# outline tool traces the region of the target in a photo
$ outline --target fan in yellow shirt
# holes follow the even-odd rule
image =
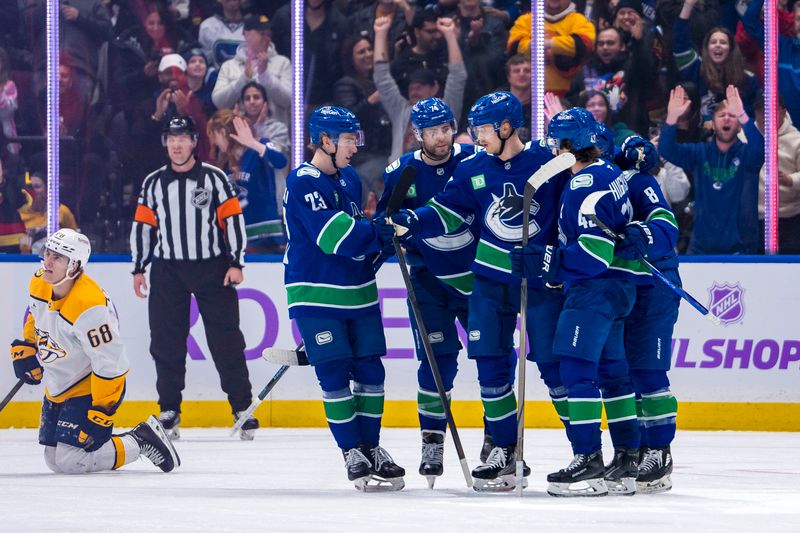
[[[30,183],[33,196],[29,195],[29,201],[23,207],[18,210],[32,244],[32,253],[39,253],[47,236],[47,181],[44,172],[33,172],[30,177]],[[74,215],[66,205],[59,204],[59,228],[77,229],[77,224]]]

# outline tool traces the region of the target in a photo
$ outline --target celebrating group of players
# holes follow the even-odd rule
[[[443,473],[443,444],[448,421],[414,316],[419,313],[448,399],[457,370],[458,340],[455,319],[468,331],[468,358],[476,360],[486,431],[482,464],[471,471],[476,491],[506,491],[516,488],[517,402],[513,387],[517,360],[513,338],[520,309],[522,278],[527,280],[526,328],[531,352],[524,355],[537,365],[575,455],[567,467],[548,475],[548,493],[555,496],[594,496],[659,492],[671,489],[671,442],[675,433],[677,403],[669,388],[670,344],[680,298],[665,285],[653,279],[644,256],[678,286],[680,282],[674,248],[678,233],[677,223],[654,177],[648,173],[659,161],[653,144],[634,136],[617,149],[608,130],[581,107],[562,111],[551,118],[545,139],[522,143],[516,130],[523,124],[522,105],[511,93],[497,92],[479,98],[468,113],[469,131],[477,146],[454,143],[456,125],[452,111],[438,98],[423,99],[413,106],[410,123],[422,149],[404,154],[384,171],[385,191],[371,220],[361,212],[361,180],[349,163],[364,138],[355,114],[341,107],[326,106],[315,109],[308,124],[315,155],[289,175],[283,204],[289,245],[284,262],[290,317],[296,321],[321,388],[327,421],[345,461],[348,476],[359,490],[401,489],[405,472],[379,444],[385,376],[381,358],[386,352],[375,274],[382,261],[394,253],[393,238],[402,242],[416,302],[409,304],[419,363],[418,413],[422,435],[421,473],[432,481]],[[523,195],[526,183],[541,167],[564,152],[574,155],[575,164],[539,185],[529,205]],[[600,423],[604,406],[615,451],[607,466],[602,458]],[[389,206],[395,187],[407,187],[400,210]],[[523,210],[528,209],[528,243],[523,247]],[[402,177],[409,166],[417,170],[411,187]]]

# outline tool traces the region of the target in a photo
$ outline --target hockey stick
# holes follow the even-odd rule
[[[12,388],[9,392],[3,399],[0,403],[0,411],[2,411],[11,400],[22,387],[25,383],[21,378]]]
[[[468,488],[473,486],[473,482],[464,451],[453,416],[438,366],[423,319],[410,278],[408,267],[398,238],[395,234],[393,238],[393,243],[404,283],[407,290],[409,302],[416,322],[418,331],[436,386],[438,393],[462,469],[463,474]],[[409,188],[416,176],[416,167],[406,166],[393,190],[388,203],[386,215],[389,217],[400,208]]]
[[[228,436],[234,436],[241,428],[244,424],[253,414],[258,407],[280,380],[289,368],[286,364],[281,367],[257,396],[257,398],[251,402],[250,406],[244,411],[236,421]],[[296,351],[301,349],[303,345],[301,342]]]
[[[284,366],[308,366],[309,364],[305,350],[303,350],[303,342],[294,350],[290,350],[273,347],[264,349],[261,356],[268,362]]]
[[[526,277],[522,275],[520,290],[520,342],[518,372],[517,440],[515,452],[515,486],[518,496],[522,497],[524,477],[524,411],[526,376],[527,348],[527,311],[528,281]],[[529,229],[530,207],[534,195],[538,189],[551,178],[573,166],[576,160],[572,153],[564,153],[557,156],[540,167],[527,181],[524,188],[523,200],[522,247],[527,247],[529,239]]]
[[[707,318],[716,325],[720,325],[720,320],[697,300],[682,288],[678,286],[670,280],[651,263],[644,256],[639,259],[646,265],[653,275]],[[596,205],[603,196],[610,193],[612,191],[595,191],[587,196],[582,203],[580,207],[580,211],[581,215],[586,216],[605,233],[617,242],[621,242],[624,238],[613,231],[596,216]]]

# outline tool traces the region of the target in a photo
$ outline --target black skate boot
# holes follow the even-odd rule
[[[668,446],[664,448],[644,448],[641,462],[636,480],[637,489],[640,493],[649,494],[664,492],[668,491],[672,488],[671,477],[673,466],[670,447]]]
[[[422,446],[421,461],[419,469],[419,473],[427,478],[429,488],[433,489],[436,477],[443,475],[443,464],[444,436],[442,433],[430,431],[422,431]]]
[[[260,426],[258,420],[251,415],[248,418],[241,427],[239,434],[241,440],[249,441],[254,439],[255,433]],[[237,422],[246,412],[242,411],[234,413],[234,422]]]
[[[605,466],[604,478],[610,495],[622,495],[631,496],[635,494],[636,490],[636,480],[638,473],[638,464],[639,450],[628,448],[616,448],[612,462]]]
[[[361,490],[368,491],[400,491],[405,485],[404,480],[405,470],[394,462],[392,458],[386,450],[379,446],[372,447],[362,446],[361,451],[367,457],[371,464],[369,481],[376,482],[373,484],[365,484]]]
[[[608,489],[603,478],[605,470],[601,450],[590,454],[576,454],[570,464],[566,468],[546,476],[549,483],[547,491],[551,496],[563,497],[586,496],[604,496],[608,494]]]
[[[473,469],[472,474],[474,481],[473,487],[476,492],[505,492],[514,490],[516,486],[515,469],[515,444],[504,447],[496,447],[492,449],[485,463]],[[527,487],[527,481],[526,477],[530,475],[530,468],[523,462],[523,488]]]
[[[365,490],[361,487],[366,485],[370,475],[371,463],[359,448],[351,448],[342,451],[345,461],[347,471],[348,479],[354,482],[357,490]]]
[[[164,472],[171,472],[176,466],[180,466],[180,459],[164,428],[156,417],[151,415],[146,421],[137,425],[133,430],[127,433],[135,439],[140,448],[140,454],[148,459],[156,466]]]
[[[170,410],[161,411],[158,417],[160,423],[166,432],[167,435],[170,440],[178,440],[180,437],[179,425],[180,427],[180,414],[178,411]]]
[[[492,436],[488,433],[484,433],[484,439],[480,454],[480,463],[486,463],[489,455],[495,446]]]

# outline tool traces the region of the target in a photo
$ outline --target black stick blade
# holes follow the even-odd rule
[[[403,202],[410,187],[416,178],[417,170],[414,166],[407,165],[403,170],[399,179],[393,189],[387,205],[386,217],[390,216],[399,210]]]

